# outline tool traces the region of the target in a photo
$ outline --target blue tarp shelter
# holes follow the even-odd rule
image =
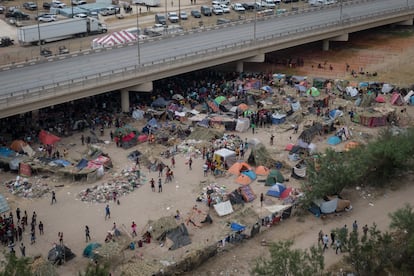
[[[271,186],[271,188],[267,191],[266,195],[267,195],[279,198],[283,192],[286,188],[283,184],[277,183],[275,185]]]
[[[5,147],[1,147],[0,150],[0,156],[7,157],[11,157],[16,155],[16,152],[10,149]]]
[[[83,160],[82,158],[76,166],[76,168],[78,168],[80,170],[84,168],[88,165],[88,160],[87,160],[83,158]]]
[[[330,145],[336,145],[342,142],[341,138],[340,138],[337,136],[331,136],[333,137],[329,137],[327,140],[327,143]]]
[[[72,164],[69,161],[61,159],[55,159],[57,160],[53,160],[52,162],[58,165],[64,167],[66,167]]]
[[[233,222],[232,222],[230,226],[231,230],[236,232],[245,230],[246,228],[247,227],[240,224]]]
[[[251,170],[246,171],[240,172],[243,174],[249,177],[250,179],[255,180],[257,177],[256,173]]]

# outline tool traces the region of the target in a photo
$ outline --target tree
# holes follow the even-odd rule
[[[252,271],[252,275],[263,275],[267,276],[271,275],[296,276],[302,276],[323,275],[324,263],[323,251],[322,251],[321,247],[311,247],[309,251],[297,249],[292,249],[293,241],[281,241],[271,244],[269,248],[270,254],[270,259],[266,259],[262,257],[257,259],[255,266]]]
[[[6,260],[2,265],[4,268],[4,270],[0,272],[0,276],[31,276],[33,275],[30,268],[30,264],[29,263],[30,259],[25,257],[18,258],[15,254],[11,253],[7,254],[6,255]]]
[[[96,263],[93,264],[89,263],[86,269],[84,274],[83,275],[80,271],[79,273],[79,276],[107,276],[109,275],[110,267],[108,263],[105,263],[102,265],[96,262]]]

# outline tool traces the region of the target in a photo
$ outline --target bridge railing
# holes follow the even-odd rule
[[[35,87],[26,90],[16,91],[0,96],[0,108],[12,107],[21,104],[45,99],[98,86],[102,86],[113,83],[114,78],[120,82],[124,80],[129,80],[138,76],[145,75],[162,70],[172,69],[194,63],[195,56],[198,63],[210,59],[213,55],[217,57],[228,55],[236,49],[261,48],[273,43],[276,37],[280,43],[301,37],[310,36],[330,30],[340,29],[346,26],[349,27],[353,25],[365,24],[373,21],[380,16],[383,19],[385,15],[391,17],[397,14],[401,14],[407,8],[396,8],[396,9],[369,14],[371,15],[368,19],[366,15],[357,17],[351,17],[336,21],[297,29],[293,31],[284,32],[256,38],[256,40],[248,39],[242,41],[208,49],[162,59],[139,65],[120,68],[115,70],[106,71],[96,74],[86,75],[80,78],[76,78],[43,86]]]

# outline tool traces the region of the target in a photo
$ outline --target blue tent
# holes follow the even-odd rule
[[[164,99],[163,97],[160,97],[156,99],[156,100],[152,102],[151,107],[165,107],[167,106],[169,102]]]
[[[88,164],[88,160],[87,160],[83,158],[83,160],[82,158],[76,166],[76,168],[80,169],[78,170],[85,168]]]
[[[246,171],[244,171],[241,173],[249,177],[250,179],[255,180],[257,177],[256,173],[250,170]]]
[[[331,110],[329,113],[329,117],[332,119],[335,119],[343,115],[343,112],[342,111],[338,109],[333,109],[335,110]]]
[[[279,198],[282,193],[286,188],[285,186],[279,183],[274,184],[276,185],[271,186],[271,188],[267,191],[266,195],[267,195]]]
[[[327,140],[327,143],[330,145],[336,145],[340,143],[341,143],[342,139],[337,136],[331,136],[333,137],[329,137]]]
[[[51,161],[59,166],[66,167],[72,164],[69,161],[61,159],[58,159]]]
[[[10,149],[5,147],[1,147],[0,150],[0,156],[7,157],[15,156],[16,154],[16,152]]]
[[[97,248],[101,247],[101,244],[97,243],[90,243],[84,248],[83,255],[83,256],[89,258],[93,258],[95,254],[94,253],[93,251]]]
[[[236,232],[245,230],[246,226],[244,226],[234,222],[232,222],[230,226],[231,230]]]

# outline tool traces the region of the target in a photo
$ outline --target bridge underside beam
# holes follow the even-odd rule
[[[395,23],[398,25],[407,26],[412,26],[413,24],[413,18],[403,21]]]
[[[348,41],[349,39],[349,34],[347,33],[345,34],[344,34],[337,36],[326,39],[323,40],[323,47],[322,45],[323,51],[328,51],[329,49],[329,42],[332,41]]]
[[[246,62],[256,62],[261,63],[265,61],[265,54],[259,54],[252,57],[237,61],[236,66],[236,72],[243,72],[243,63]]]
[[[129,91],[136,92],[152,92],[153,90],[153,82],[146,82],[141,84],[129,87],[128,88]]]

